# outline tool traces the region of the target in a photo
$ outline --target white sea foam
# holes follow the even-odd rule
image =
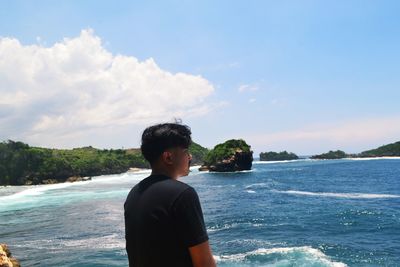
[[[112,235],[108,235],[100,237],[95,237],[83,239],[67,240],[61,242],[61,245],[65,247],[75,248],[79,248],[102,249],[124,249],[126,244],[125,245],[125,240],[116,234],[110,234]]]
[[[226,224],[218,226],[218,225],[207,228],[207,232],[216,232],[218,231],[230,229],[235,227],[240,224],[238,223],[233,223],[229,224]]]
[[[52,191],[59,190],[70,187],[76,187],[88,185],[93,184],[107,184],[134,183],[138,182],[147,176],[149,172],[143,172],[129,173],[130,172],[116,175],[108,175],[98,176],[92,177],[92,180],[75,182],[71,183],[69,182],[47,185],[42,185],[24,186],[24,190],[8,195],[0,196],[0,206],[6,206],[20,203],[31,203],[35,199],[39,201],[37,198]]]
[[[256,193],[256,191],[252,190],[246,190],[247,193],[251,193],[252,194]]]
[[[98,183],[103,184],[114,184],[138,182],[146,177],[151,173],[149,172],[127,172],[125,173],[113,175],[106,175],[94,177],[93,176],[90,182],[98,184]]]
[[[248,185],[244,188],[248,189],[259,188],[263,188],[267,186],[267,184],[265,183],[255,183],[253,184]]]
[[[49,190],[63,189],[64,188],[69,187],[75,184],[76,183],[59,183],[61,184],[41,185],[36,185],[22,191],[15,193],[11,195],[3,196],[0,197],[0,202],[13,200],[16,199],[24,197],[28,197],[40,195]],[[81,183],[87,183],[85,182],[78,182]]]
[[[190,169],[191,171],[196,170],[197,170],[202,166],[200,165],[193,165],[195,166],[191,166]]]
[[[388,194],[382,194],[360,193],[343,193],[321,192],[310,192],[306,191],[288,190],[287,191],[271,190],[274,192],[289,194],[302,195],[310,196],[325,197],[343,198],[354,199],[370,199],[391,198],[400,198],[400,195]]]
[[[375,157],[359,158],[344,158],[347,160],[363,161],[374,160],[380,160],[384,159],[399,160],[400,158],[400,157],[394,156],[396,157],[390,157],[386,156],[384,157]]]
[[[14,246],[24,248],[30,248],[50,250],[66,250],[64,249],[73,250],[78,250],[83,248],[96,250],[103,249],[111,249],[109,250],[118,249],[125,249],[125,240],[116,234],[110,234],[103,236],[97,237],[93,237],[82,239],[68,239],[60,238],[48,239],[32,240],[34,241],[27,240],[14,245]]]
[[[261,224],[262,220],[255,220],[251,222],[239,222],[227,223],[220,225],[215,225],[207,228],[207,232],[214,232],[231,229],[241,227],[259,227],[264,225],[266,225],[262,223]],[[244,241],[242,238],[240,241]],[[261,241],[264,242],[265,244],[265,241]]]
[[[227,261],[236,262],[242,262],[249,259],[253,256],[272,256],[274,255],[279,256],[283,256],[284,259],[280,260],[286,263],[285,266],[289,263],[298,264],[302,266],[307,266],[307,264],[317,263],[322,264],[325,266],[334,267],[343,267],[347,266],[345,263],[332,261],[329,257],[319,250],[308,246],[301,247],[294,247],[266,248],[260,248],[256,250],[244,253],[228,255],[213,256],[217,262],[223,262]],[[281,266],[279,259],[273,259],[273,266]],[[299,259],[299,254],[302,256]]]
[[[40,203],[44,195],[56,190],[61,190],[65,188],[89,185],[94,185],[98,184],[105,185],[121,184],[122,188],[127,183],[129,188],[151,174],[151,169],[144,169],[136,172],[128,172],[120,174],[109,175],[95,176],[90,180],[70,183],[69,182],[47,185],[43,185],[21,186],[14,190],[12,190],[8,187],[1,188],[5,191],[11,191],[0,197],[0,208],[9,208],[16,205],[35,205],[35,203]],[[104,192],[102,195],[112,194],[116,192],[111,191],[109,192]],[[198,173],[194,170],[194,173],[190,173],[190,175],[197,175]],[[198,166],[192,166],[191,169],[195,170]],[[90,194],[86,192],[84,196],[89,197]]]

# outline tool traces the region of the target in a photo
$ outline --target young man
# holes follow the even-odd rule
[[[188,185],[177,180],[179,177],[188,175],[191,158],[188,148],[191,143],[191,131],[187,126],[173,123],[165,123],[149,127],[143,132],[141,150],[144,157],[150,163],[152,170],[151,175],[143,180],[130,191],[125,203],[125,221],[126,249],[128,254],[129,266],[142,267],[155,267],[159,266],[168,267],[192,266],[197,267],[216,267],[209,244],[201,207],[196,191]]]

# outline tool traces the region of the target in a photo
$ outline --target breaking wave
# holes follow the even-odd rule
[[[311,192],[305,191],[289,190],[285,191],[273,190],[271,191],[281,193],[287,194],[302,195],[308,196],[327,197],[341,198],[354,199],[370,199],[391,198],[400,198],[400,195],[388,194],[381,194],[359,193],[343,193],[321,192]]]
[[[307,246],[295,247],[267,248],[260,248],[256,250],[244,253],[215,256],[214,257],[220,266],[302,266],[335,267],[343,267],[347,266],[345,263],[333,261],[330,257],[326,255],[320,250]]]

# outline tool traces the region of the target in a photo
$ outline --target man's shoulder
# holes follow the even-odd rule
[[[169,192],[173,194],[177,197],[181,196],[182,194],[186,194],[191,192],[195,192],[194,188],[191,186],[185,183],[178,180],[172,179],[168,179],[164,180],[155,186],[159,186],[164,189],[165,189],[165,192]]]
[[[171,194],[177,197],[181,195],[182,193],[187,192],[191,192],[195,191],[194,188],[187,184],[178,180],[173,179],[169,177],[162,175],[150,175],[141,181],[132,188],[130,194],[135,192],[140,194],[150,189],[150,191],[156,191],[162,194]]]

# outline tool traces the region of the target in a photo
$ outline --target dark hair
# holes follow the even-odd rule
[[[156,161],[163,152],[167,149],[177,147],[188,148],[192,142],[191,137],[191,131],[188,126],[176,123],[164,123],[151,126],[145,129],[142,135],[141,151],[145,159],[151,164]]]

